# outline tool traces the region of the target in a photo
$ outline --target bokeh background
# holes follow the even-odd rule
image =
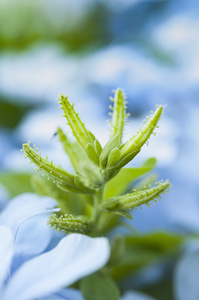
[[[138,166],[150,157],[155,157],[159,160],[155,171],[159,179],[169,179],[173,185],[170,193],[163,197],[162,202],[134,213],[134,227],[139,232],[146,232],[156,230],[168,230],[174,232],[199,233],[199,195],[198,179],[199,162],[198,158],[199,148],[199,3],[195,0],[80,0],[71,1],[65,0],[0,0],[0,167],[1,197],[8,198],[17,194],[19,190],[31,190],[25,174],[33,172],[33,168],[24,158],[20,151],[22,143],[30,141],[56,162],[60,163],[69,169],[68,161],[63,152],[56,136],[57,125],[68,131],[56,101],[60,91],[69,95],[71,101],[76,103],[76,109],[81,112],[82,118],[103,144],[107,142],[109,126],[107,122],[110,102],[109,98],[117,87],[124,88],[128,98],[128,111],[131,115],[125,131],[125,139],[129,138],[137,129],[142,121],[157,104],[166,104],[165,112],[160,122],[157,134],[151,138],[150,142],[133,162],[133,166]],[[12,182],[9,181],[12,173]]]

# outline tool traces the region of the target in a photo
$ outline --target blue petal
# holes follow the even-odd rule
[[[69,288],[67,289],[61,290],[61,291],[53,295],[45,297],[46,298],[41,298],[38,300],[84,300],[84,299],[80,291],[78,290],[73,289]]]
[[[51,293],[55,293],[64,287],[70,285],[81,278],[90,274],[103,267],[108,261],[110,254],[110,247],[107,239],[102,237],[100,238],[91,238],[87,236],[79,234],[71,234],[68,236],[64,237],[54,249],[35,258],[22,265],[22,266],[13,276],[8,284],[4,295],[3,300],[8,300],[12,299],[19,300],[27,300],[46,296]]]
[[[177,300],[198,300],[199,298],[199,286],[198,282],[199,274],[199,251],[194,251],[194,252],[187,254],[183,257],[181,259],[177,265],[176,267],[174,281],[174,285],[176,297]]]
[[[48,216],[44,215],[39,215],[29,219],[20,226],[15,243],[15,254],[34,255],[40,254],[41,253],[46,249],[49,244],[50,243],[53,231],[47,224]]]
[[[29,219],[20,226],[15,242],[15,248],[13,261],[12,266],[12,272],[28,259],[32,258],[32,257],[41,253],[46,249],[51,241],[52,237],[53,231],[47,224],[48,216],[44,215],[39,215]]]
[[[8,274],[10,269],[10,265],[13,253],[13,236],[11,230],[5,226],[0,226],[0,288],[1,288],[5,279]]]
[[[12,231],[14,236],[16,235],[18,229],[21,224],[32,216],[47,212],[54,211],[53,209],[57,204],[57,202],[53,199],[49,197],[39,196],[35,194],[29,193],[25,193],[14,198],[7,206],[3,211],[0,216],[0,225],[5,225],[9,227]]]
[[[127,291],[124,295],[121,300],[156,300],[150,296],[147,295],[140,292],[134,291]]]
[[[0,185],[0,211],[7,205],[9,197],[9,193],[8,192],[1,183]]]

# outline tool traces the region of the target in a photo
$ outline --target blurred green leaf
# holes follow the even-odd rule
[[[76,194],[74,198],[74,193],[58,188],[55,183],[54,184],[52,179],[48,180],[47,178],[40,175],[35,175],[31,177],[31,183],[32,187],[37,194],[51,197],[56,199],[58,203],[61,210],[60,214],[72,214],[75,216],[81,215],[85,215],[90,216],[91,212],[91,209],[89,203],[90,201],[92,204],[92,197],[88,195],[80,194]]]
[[[22,118],[27,112],[28,110],[32,109],[32,106],[29,105],[29,107],[27,104],[22,106],[22,104],[16,103],[17,104],[9,102],[8,102],[0,97],[0,126],[11,128],[13,128],[19,123]]]
[[[147,169],[147,167],[152,169],[153,168],[155,167],[157,163],[157,159],[153,157],[152,157],[148,159],[142,164],[142,167],[146,167]]]
[[[183,239],[183,237],[178,235],[166,233],[167,232],[157,232],[150,234],[146,235],[134,236],[127,236],[125,239],[125,250],[123,256],[121,260],[118,264],[114,266],[111,272],[111,276],[116,280],[121,279],[131,274],[137,270],[151,263],[159,260],[165,258],[170,255],[175,254],[179,246]]]
[[[6,1],[0,2],[0,49],[22,50],[39,43],[51,43],[61,45],[64,47],[66,51],[79,51],[83,49],[90,50],[96,47],[106,45],[109,40],[107,28],[108,16],[108,10],[104,5],[97,3],[95,5],[91,5],[87,10],[80,13],[71,9],[71,5],[66,3],[62,8],[59,4],[55,5],[52,0],[48,4],[42,1],[38,1],[34,2],[30,1],[18,0],[19,1],[12,2]],[[61,17],[57,18],[58,14]]]
[[[110,212],[124,217],[130,220],[133,220],[133,216],[132,215],[127,209],[122,209],[124,210],[115,210]]]
[[[172,275],[171,277],[163,281],[157,282],[154,284],[149,286],[142,289],[142,293],[143,292],[155,298],[155,299],[162,300],[174,300],[173,289]]]
[[[110,258],[107,265],[109,266],[114,265],[121,260],[122,256],[123,256],[125,247],[124,242],[124,237],[123,237],[119,235],[115,237],[111,244],[111,253]]]
[[[151,170],[155,167],[156,163],[156,159],[154,158],[149,158],[143,165],[143,166],[136,168],[125,168],[121,169],[117,175],[111,180],[108,182],[106,187],[105,194],[105,199],[111,198],[111,197],[115,196],[120,195],[124,192],[125,192],[128,187],[130,183],[138,177],[143,175]]]
[[[30,180],[32,175],[33,174],[27,173],[0,173],[0,183],[2,183],[6,188],[12,197],[14,197],[22,193],[29,192],[33,192],[33,191]]]
[[[110,278],[107,274],[100,272],[98,272],[82,279],[80,284],[81,290],[85,300],[111,300],[109,299],[119,300],[120,298],[120,294],[117,286],[113,279]]]

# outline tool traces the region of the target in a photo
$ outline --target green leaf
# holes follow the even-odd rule
[[[153,168],[155,167],[157,163],[157,159],[153,157],[152,157],[148,159],[142,164],[142,167],[146,167]]]
[[[116,280],[120,280],[125,277],[132,274],[139,269],[150,264],[167,258],[175,255],[179,247],[183,240],[183,236],[175,234],[171,234],[166,232],[157,232],[149,234],[134,236],[129,236],[125,237],[125,247],[124,253],[122,259],[119,263],[115,265],[111,271],[111,276]]]
[[[108,266],[111,266],[116,264],[120,261],[123,256],[125,248],[124,247],[124,237],[123,237],[119,235],[117,236],[116,236],[111,244],[111,254],[110,258],[108,262]]]
[[[74,193],[60,189],[54,184],[52,180],[47,180],[47,178],[37,175],[35,175],[31,177],[31,184],[35,192],[41,195],[49,196],[56,199],[58,203],[58,207],[62,208],[61,209],[61,214],[73,214],[74,216],[81,215],[90,215],[90,212],[89,207],[90,207],[89,203],[93,203],[92,202],[89,195],[80,194],[76,194],[74,198]]]
[[[155,167],[156,163],[156,159],[152,158],[151,158],[144,163],[142,167],[136,168],[125,168],[121,169],[117,175],[107,183],[105,193],[105,199],[110,198],[114,196],[120,195],[124,192],[125,192],[130,183],[138,177],[143,175],[148,172]]]
[[[116,284],[113,279],[110,278],[107,274],[100,272],[91,275],[82,279],[80,283],[80,288],[85,300],[109,300],[111,299],[118,300],[120,299],[120,295],[119,290]]]
[[[156,183],[158,176],[156,173],[150,173],[149,175],[145,176],[137,182],[136,183],[134,186],[134,189],[138,190],[136,191],[142,190],[144,186],[148,186],[154,184],[155,181]]]
[[[161,279],[161,281],[158,280],[158,281],[151,284],[147,286],[143,286],[141,290],[144,293],[152,297],[154,298],[152,299],[165,300],[175,300],[173,290],[173,280],[172,276],[165,276],[165,277]]]
[[[127,210],[125,209],[121,210],[114,210],[109,212],[122,216],[131,220],[133,220],[132,214]]]
[[[8,190],[12,198],[22,193],[30,192],[34,192],[33,191],[30,180],[32,176],[32,174],[30,173],[1,173],[0,176],[0,183],[2,183]]]
[[[19,103],[17,102],[13,99],[7,99],[1,96],[0,94],[0,126],[11,128],[13,128],[17,126],[20,122],[24,115],[34,107],[36,105],[31,105],[27,103]]]

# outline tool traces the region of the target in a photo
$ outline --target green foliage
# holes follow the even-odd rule
[[[125,252],[125,241],[123,237],[121,236],[116,236],[113,241],[111,247],[111,255],[108,264],[108,266],[113,266],[121,261],[122,258]]]
[[[24,105],[23,103],[23,105],[13,99],[9,102],[4,96],[3,98],[0,94],[0,126],[11,129],[12,128],[16,127],[20,122],[23,117],[27,112],[33,108],[33,105],[26,104]]]
[[[121,169],[117,175],[107,183],[105,191],[105,199],[120,195],[126,191],[130,183],[137,178],[145,174],[155,167],[156,163],[156,159],[149,159],[149,160],[145,162],[143,166],[139,168],[125,168]],[[150,164],[148,164],[148,161],[150,161]]]
[[[72,51],[70,52],[79,51],[92,50],[108,43],[109,39],[107,35],[107,28],[108,12],[104,5],[96,3],[96,5],[91,5],[82,11],[82,5],[81,8],[81,12],[75,14],[70,4],[65,3],[64,10],[60,3],[55,3],[52,1],[35,0],[35,2],[23,0],[17,0],[15,1],[0,1],[0,49],[23,50],[29,48],[33,45],[44,44],[57,44],[63,47],[65,51]],[[46,9],[46,5],[48,5],[48,9]],[[58,14],[60,18],[56,18]]]
[[[120,280],[130,275],[131,275],[139,269],[151,264],[155,262],[160,262],[164,259],[171,257],[175,254],[177,249],[183,241],[183,236],[168,233],[164,232],[155,232],[155,233],[133,236],[127,236],[123,238],[123,253],[120,260],[118,260],[110,270],[111,276],[116,280]]]
[[[109,300],[111,299],[118,300],[120,299],[120,295],[119,290],[115,282],[106,273],[102,272],[98,272],[82,279],[80,285],[81,291],[83,295],[85,300]]]
[[[45,159],[38,152],[36,146],[30,147],[30,142],[23,145],[24,156],[36,165],[36,170],[42,172],[47,179],[42,180],[38,177],[33,180],[33,184],[37,191],[42,194],[46,194],[56,198],[61,208],[61,216],[59,213],[50,217],[49,224],[55,228],[62,231],[77,232],[88,234],[93,236],[100,235],[108,229],[111,230],[113,224],[119,224],[121,216],[132,220],[132,214],[128,211],[145,204],[149,207],[151,202],[155,202],[160,199],[160,195],[165,193],[169,189],[170,185],[168,181],[156,183],[155,187],[144,188],[125,194],[134,180],[150,171],[156,165],[156,160],[152,158],[146,161],[141,167],[135,168],[122,168],[138,154],[145,143],[147,143],[151,135],[154,131],[161,116],[164,106],[158,105],[156,111],[148,118],[148,122],[144,121],[145,125],[128,141],[124,144],[122,144],[123,129],[127,115],[126,110],[126,97],[121,89],[117,89],[114,93],[113,101],[110,136],[109,140],[103,148],[92,132],[88,130],[68,98],[61,93],[58,101],[68,124],[76,140],[75,142],[71,141],[66,135],[60,127],[57,132],[64,149],[69,158],[74,169],[74,174],[70,173],[61,167],[48,160],[48,155]],[[71,205],[71,201],[75,203],[77,204]],[[75,202],[78,198],[79,202]]]
[[[31,185],[31,180],[32,174],[28,173],[0,173],[0,183],[1,183],[6,187],[9,192],[11,197],[14,197],[22,193],[29,192],[33,192],[33,189]]]

